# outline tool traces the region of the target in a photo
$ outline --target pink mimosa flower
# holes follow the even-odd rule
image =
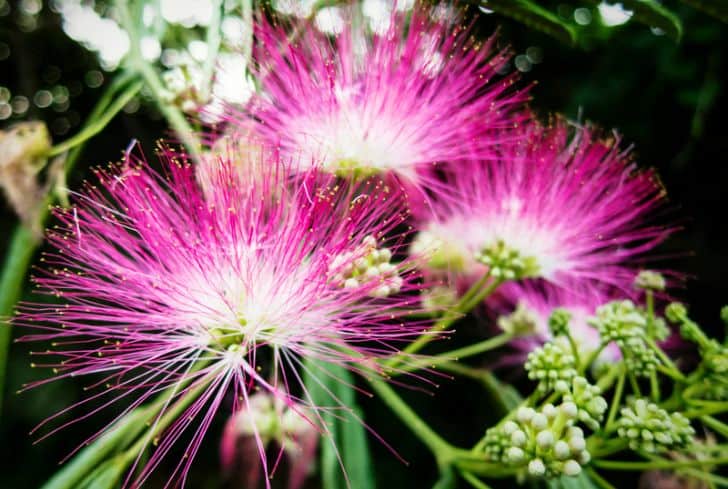
[[[520,109],[527,98],[527,91],[513,89],[514,75],[503,77],[496,73],[508,60],[508,52],[496,48],[495,36],[482,43],[473,37],[469,29],[438,19],[433,10],[420,5],[410,14],[396,11],[385,27],[372,32],[365,23],[347,20],[334,40],[312,29],[301,26],[294,33],[261,20],[257,27],[258,48],[255,55],[261,92],[241,114],[230,114],[230,122],[246,132],[250,131],[303,162],[321,162],[326,170],[340,174],[368,174],[381,172],[395,175],[408,184],[429,188],[438,182],[432,176],[432,164],[473,159],[493,159],[500,145],[512,142],[518,133],[504,131],[518,125],[525,115]]]
[[[48,237],[57,251],[44,256],[45,272],[36,280],[41,289],[62,299],[63,304],[36,303],[24,305],[15,323],[38,330],[24,341],[52,341],[52,350],[38,352],[61,378],[96,374],[99,381],[90,397],[65,411],[78,411],[80,416],[55,430],[84,419],[102,408],[118,402],[126,403],[124,413],[170,388],[168,407],[194,392],[199,392],[160,437],[145,468],[126,479],[125,485],[141,485],[182,434],[191,439],[168,484],[184,483],[188,470],[213,417],[230,398],[233,412],[249,408],[251,388],[267,390],[287,406],[308,405],[303,416],[320,431],[326,431],[305,387],[300,386],[304,357],[340,365],[353,371],[371,371],[375,358],[397,352],[397,345],[418,336],[426,325],[401,319],[418,307],[418,280],[407,263],[390,263],[403,237],[390,232],[406,218],[399,195],[375,179],[351,187],[316,169],[297,171],[264,152],[266,165],[232,162],[247,155],[228,153],[207,170],[205,183],[215,190],[204,192],[196,180],[195,169],[180,154],[168,153],[163,178],[142,161],[128,157],[121,166],[98,171],[99,186],[89,185],[72,209],[56,211],[60,224]],[[265,462],[262,436],[255,433],[265,473],[270,471]]]
[[[511,342],[513,346],[527,353],[553,338],[549,328],[549,318],[556,308],[565,309],[570,315],[569,332],[580,351],[586,356],[600,347],[600,337],[596,328],[588,324],[588,319],[594,316],[597,308],[617,298],[624,298],[624,294],[609,293],[601,288],[592,286],[573,288],[568,286],[556,287],[544,281],[524,281],[519,283],[511,282],[500,287],[496,296],[487,301],[489,305],[499,316],[497,322],[501,329],[532,327],[531,334],[523,334]],[[616,343],[610,343],[599,355],[598,362],[615,361],[622,357]]]
[[[638,170],[627,152],[619,149],[617,139],[602,139],[592,127],[570,127],[564,120],[559,120],[547,127],[534,122],[524,128],[525,137],[518,145],[504,150],[503,158],[497,161],[477,161],[469,164],[451,165],[444,170],[443,182],[452,187],[452,196],[443,195],[431,202],[431,208],[418,219],[420,232],[413,242],[412,251],[430,254],[428,266],[431,272],[449,274],[457,282],[481,274],[490,268],[492,275],[507,279],[539,277],[557,285],[593,282],[630,291],[636,271],[634,266],[667,237],[674,229],[656,224],[655,216],[664,204],[665,192],[654,172]]]

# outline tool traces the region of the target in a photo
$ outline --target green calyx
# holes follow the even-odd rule
[[[524,278],[538,276],[540,272],[540,267],[535,257],[522,256],[519,251],[511,248],[502,240],[495,241],[495,243],[485,247],[475,254],[474,258],[479,262],[489,267],[490,273],[493,277],[509,280],[516,280]]]
[[[354,159],[341,159],[336,161],[331,165],[336,176],[344,178],[352,178],[356,180],[367,178],[380,172],[380,169],[374,167],[361,164],[360,162]]]

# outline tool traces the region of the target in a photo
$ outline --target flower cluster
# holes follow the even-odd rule
[[[515,127],[526,116],[518,111],[527,98],[526,91],[513,90],[514,77],[499,78],[496,71],[508,61],[508,52],[495,49],[495,37],[484,43],[474,38],[468,30],[436,19],[430,9],[417,5],[412,12],[394,14],[384,31],[361,28],[349,16],[333,43],[323,34],[300,26],[300,39],[289,43],[287,30],[263,21],[256,26],[257,49],[253,53],[257,65],[252,68],[262,89],[243,113],[233,110],[229,117],[232,124],[251,128],[256,135],[306,164],[319,163],[327,170],[342,175],[368,175],[380,172],[394,174],[404,181],[420,188],[431,187],[444,188],[431,173],[432,164],[463,162],[470,159],[494,159],[499,145],[509,143],[516,135],[499,131]]]
[[[619,436],[629,440],[629,448],[653,453],[670,449],[683,448],[691,443],[695,432],[687,418],[678,412],[669,413],[655,404],[643,399],[635,399],[630,405],[621,410],[621,416],[617,422]]]
[[[380,285],[369,293],[374,297],[385,297],[399,292],[404,280],[399,276],[397,266],[390,263],[392,256],[391,252],[387,247],[378,250],[376,240],[373,236],[366,236],[359,248],[335,257],[330,266],[329,272],[333,275],[332,281],[338,286],[351,289],[359,287],[373,281],[377,281]]]
[[[578,421],[578,407],[572,402],[564,402],[557,406],[546,404],[539,411],[523,406],[516,412],[514,420],[510,420],[488,431],[485,438],[485,454],[491,460],[519,467],[527,474],[534,477],[556,477],[560,475],[575,476],[581,472],[582,465],[589,462],[590,456],[587,450],[583,430],[574,424]]]
[[[653,373],[659,364],[659,360],[655,351],[645,340],[648,330],[648,319],[643,311],[637,308],[633,302],[629,300],[611,302],[599,307],[590,322],[598,331],[602,341],[606,343],[613,341],[618,345],[628,368],[637,375],[648,376]],[[660,339],[664,339],[664,333],[660,332]]]
[[[177,386],[169,402],[201,389],[204,393],[174,422],[136,482],[141,484],[179,436],[192,428],[195,418],[205,428],[222,405],[225,391],[234,392],[233,410],[249,402],[248,384],[273,392],[288,388],[303,357],[344,365],[351,370],[368,370],[371,359],[397,351],[396,344],[418,336],[423,326],[416,321],[395,321],[420,307],[415,293],[421,289],[414,273],[400,273],[404,264],[389,264],[390,250],[375,247],[372,236],[384,236],[405,219],[395,193],[378,180],[366,185],[347,186],[313,169],[302,175],[280,160],[234,168],[238,161],[222,161],[208,177],[214,192],[206,192],[198,186],[194,167],[171,152],[165,156],[166,178],[153,171],[146,162],[130,155],[120,166],[96,171],[100,186],[89,186],[73,209],[56,211],[61,225],[49,234],[49,242],[59,250],[42,258],[49,270],[36,281],[43,290],[66,299],[66,305],[25,304],[16,322],[39,331],[23,340],[51,340],[56,347],[41,353],[60,378],[104,372],[110,380],[96,396],[112,402],[133,398],[130,409],[172,386]],[[362,271],[366,279],[337,284],[336,275]],[[191,460],[206,429],[195,430],[188,456]],[[260,364],[264,349],[273,349],[275,361],[269,366]],[[312,405],[308,422],[326,432]],[[305,390],[296,402],[311,404]]]
[[[651,215],[663,205],[664,191],[652,171],[639,171],[616,137],[560,117],[541,123],[525,104],[529,93],[503,72],[510,55],[493,36],[484,42],[437,9],[418,4],[411,9],[393,9],[387,24],[355,23],[354,6],[341,7],[328,35],[294,21],[291,27],[254,16],[245,43],[221,42],[220,71],[239,75],[237,92],[224,97],[226,77],[201,78],[215,67],[204,59],[168,65],[159,101],[222,123],[189,155],[161,146],[162,173],[130,151],[121,163],[95,171],[98,182],[77,193],[74,207],[55,211],[58,223],[48,234],[51,251],[36,282],[42,292],[64,299],[62,305],[39,302],[22,305],[15,323],[35,330],[22,341],[51,341],[54,348],[34,353],[61,378],[99,373],[105,387],[90,396],[107,406],[125,400],[120,419],[151,399],[145,430],[122,459],[136,462],[123,485],[141,487],[180,437],[192,439],[173,475],[183,481],[216,413],[231,413],[221,444],[226,468],[257,451],[250,487],[276,470],[266,456],[274,442],[293,464],[290,487],[301,487],[321,435],[335,440],[337,408],[357,421],[352,382],[333,371],[360,373],[419,434],[426,430],[378,378],[379,373],[394,376],[421,368],[429,359],[406,362],[428,342],[477,305],[489,305],[503,334],[490,344],[509,342],[530,352],[524,367],[536,385],[536,393],[485,435],[483,448],[489,462],[502,463],[516,475],[549,478],[578,475],[590,459],[583,430],[608,433],[613,416],[601,427],[608,405],[602,394],[620,374],[617,369],[604,385],[588,367],[621,359],[632,373],[647,376],[670,364],[655,352],[655,342],[665,338],[665,322],[653,316],[653,293],[667,287],[661,274],[642,271],[635,282],[635,264],[673,231],[652,221]],[[621,411],[617,429],[634,447],[649,451],[684,446],[693,434],[686,419],[641,399]],[[703,349],[705,368],[719,377],[728,371],[725,350],[694,335]],[[442,355],[430,365],[480,375]],[[488,341],[458,349],[463,356],[483,352]],[[675,306],[670,313],[690,333],[687,317]],[[635,285],[647,294],[645,309],[637,304]],[[137,467],[151,439],[154,445],[147,464]],[[450,446],[427,433],[430,447]],[[324,392],[334,406],[324,406],[317,397]],[[220,97],[229,103],[223,110],[212,102]],[[333,381],[351,396],[326,387]],[[653,394],[658,399],[660,383],[652,382]],[[83,411],[87,400],[68,409]],[[232,54],[234,45],[251,52]],[[629,377],[636,392],[641,381]]]
[[[577,416],[578,420],[592,430],[598,430],[608,406],[606,400],[601,395],[601,390],[597,386],[590,384],[586,378],[578,376],[573,379],[570,392],[563,396],[564,402],[573,402],[578,410]]]
[[[577,374],[576,360],[571,350],[570,345],[561,338],[545,344],[530,353],[524,366],[530,379],[538,382],[538,390],[545,392],[553,391],[560,392],[566,392],[569,388],[572,380]]]

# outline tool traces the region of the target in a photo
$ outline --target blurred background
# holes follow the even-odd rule
[[[476,34],[486,37],[500,26],[500,43],[510,45],[516,55],[507,69],[521,71],[524,84],[535,81],[532,106],[543,118],[556,111],[576,120],[597,122],[607,129],[617,128],[627,144],[634,144],[638,164],[658,168],[670,199],[668,219],[684,228],[661,249],[664,258],[659,265],[687,274],[686,287],[672,292],[690,306],[694,317],[715,335],[722,335],[719,308],[728,302],[728,229],[725,204],[728,185],[728,138],[724,124],[728,108],[724,81],[728,72],[727,25],[680,2],[665,2],[682,22],[682,39],[678,42],[670,24],[637,22],[628,9],[602,2],[541,2],[561,22],[579,35],[574,43],[559,32],[548,35],[537,24],[516,22],[496,9],[468,7],[465,17],[477,15]],[[21,121],[45,120],[55,144],[76,133],[118,67],[129,45],[107,2],[0,0],[0,129]],[[90,419],[34,445],[28,431],[42,419],[81,398],[83,384],[64,380],[23,394],[15,394],[22,384],[49,374],[30,368],[26,345],[12,345],[0,431],[0,489],[36,488],[56,470],[60,460],[103,423],[103,419]],[[161,26],[161,37],[145,39],[145,54],[164,74],[166,83],[194,78],[189,66],[207,57],[199,38],[209,22],[205,1],[153,1],[148,25]],[[436,477],[436,467],[428,453],[406,434],[386,408],[369,399],[361,399],[369,423],[410,463],[407,467],[376,441],[370,442],[380,487],[427,488]],[[67,185],[72,189],[89,176],[89,167],[117,159],[133,137],[151,150],[154,140],[170,134],[167,123],[144,91],[130,102],[105,130],[88,143]],[[474,384],[466,380],[444,382],[435,398],[414,391],[402,394],[453,443],[470,444],[482,434],[476,427],[491,420],[488,397]],[[210,435],[192,469],[189,487],[222,487],[217,472],[217,440]],[[242,37],[238,2],[225,2],[225,16],[222,21],[223,45],[235,67],[236,40]],[[238,77],[212,88],[241,103],[250,87],[243,66]],[[17,221],[12,209],[0,202],[0,253],[4,254]],[[279,15],[310,15],[312,4],[278,2]],[[315,19],[318,28],[335,30],[335,11]],[[461,340],[477,333],[465,326],[460,328]],[[373,15],[384,0],[370,2],[369,13]],[[148,487],[163,487],[162,478],[150,482]],[[180,62],[182,58],[193,61],[188,66]]]

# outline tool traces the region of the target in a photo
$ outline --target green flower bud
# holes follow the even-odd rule
[[[548,320],[548,324],[551,334],[555,337],[569,334],[569,323],[571,319],[571,313],[566,309],[562,308],[554,309]]]
[[[499,240],[494,243],[485,247],[474,255],[475,260],[489,267],[490,273],[493,277],[500,278],[507,280],[518,280],[524,278],[538,276],[540,269],[536,259],[532,257],[522,257],[517,250],[509,248],[504,241]]]
[[[537,315],[531,310],[526,307],[524,303],[519,302],[516,308],[511,314],[500,316],[497,321],[499,328],[504,332],[512,336],[524,336],[533,335],[537,329],[539,320]]]
[[[630,406],[624,408],[620,411],[621,416],[617,422],[618,432],[620,436],[628,439],[630,448],[653,453],[678,448],[684,448],[690,444],[695,433],[688,419],[678,412],[669,413],[655,404],[643,399],[636,399],[631,402]]]
[[[654,271],[646,270],[642,270],[637,276],[634,283],[636,288],[655,291],[663,291],[666,286],[666,282],[662,274]]]
[[[528,356],[525,365],[529,378],[539,383],[537,389],[542,392],[554,391],[561,392],[567,391],[572,379],[577,375],[575,359],[568,344],[558,338],[532,351]]]

